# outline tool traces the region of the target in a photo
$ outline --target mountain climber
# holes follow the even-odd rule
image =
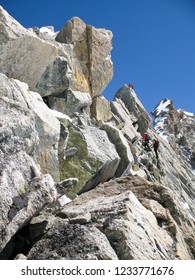
[[[143,138],[142,139],[144,148],[147,152],[150,151],[151,151],[149,144],[150,138],[149,134],[148,133],[144,133]]]
[[[128,86],[129,88],[134,89],[134,88],[133,84],[129,83]]]
[[[159,140],[155,138],[154,140],[153,138],[153,148],[157,159],[158,158],[159,158],[158,154],[159,144]]]

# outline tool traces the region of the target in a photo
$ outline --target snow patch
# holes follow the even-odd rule
[[[166,119],[166,117],[159,116],[157,117],[156,117],[154,121],[155,125],[160,125],[158,126],[162,125],[162,127]]]
[[[55,36],[56,34],[53,29],[53,27],[41,27],[39,31],[42,33],[46,33],[51,36]]]
[[[179,109],[176,111],[181,112],[188,116],[193,117],[194,117],[194,114],[190,112],[184,111],[186,110]]]
[[[159,116],[155,118],[154,123],[154,128],[157,134],[161,136],[161,138],[167,142],[168,142],[168,137],[165,133],[164,130],[164,126],[165,120],[168,118]]]
[[[184,204],[184,209],[186,209],[190,210],[189,204],[186,202]]]
[[[158,115],[162,113],[162,112],[166,112],[170,110],[167,108],[171,103],[171,100],[165,99],[166,100],[162,100],[155,110],[156,111],[156,115]]]

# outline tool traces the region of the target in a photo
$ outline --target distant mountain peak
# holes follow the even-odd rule
[[[153,112],[152,111],[152,115],[158,116],[159,115],[164,113],[165,112],[169,111],[169,109],[172,105],[173,107],[173,101],[167,98],[166,98],[162,100],[161,100],[155,108]]]
[[[153,124],[155,132],[171,145],[173,149],[178,151],[178,154],[182,155],[191,166],[194,170],[195,162],[194,150],[195,148],[195,115],[182,109],[175,109],[174,105],[172,100],[165,98],[159,102],[152,113],[153,117],[154,117]]]

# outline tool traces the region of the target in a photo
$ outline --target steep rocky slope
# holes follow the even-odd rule
[[[0,259],[156,259],[195,259],[195,189],[194,164],[195,146],[194,115],[174,108],[173,102],[165,99],[154,109],[154,128],[151,127],[151,119],[133,90],[125,85],[118,90],[113,101],[109,102],[100,95],[113,76],[113,67],[111,59],[112,39],[112,32],[87,25],[80,19],[75,17],[68,21],[57,34],[51,27],[25,29],[4,10],[0,7],[0,133],[0,252]],[[160,142],[159,160],[152,151],[144,152],[141,135],[147,131],[152,138],[157,137]]]

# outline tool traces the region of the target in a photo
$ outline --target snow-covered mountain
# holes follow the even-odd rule
[[[195,114],[186,111],[182,109],[175,109],[172,101],[166,98],[159,103],[156,107],[153,112],[154,120],[153,124],[154,126],[154,130],[176,150],[178,154],[185,158],[190,165],[193,170],[195,169]]]

